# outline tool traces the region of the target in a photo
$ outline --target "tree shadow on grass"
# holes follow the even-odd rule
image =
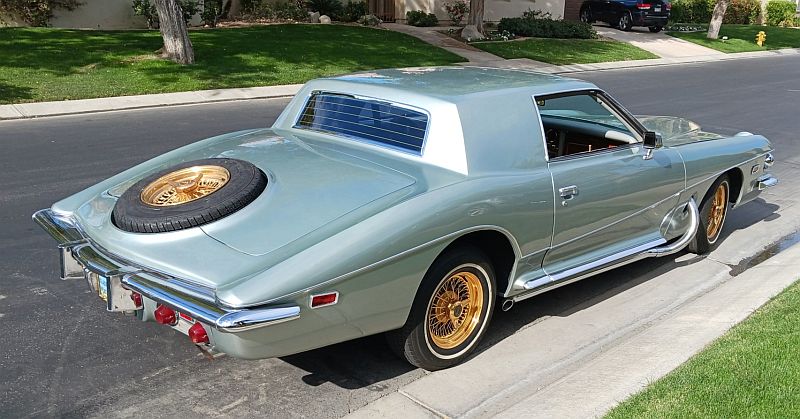
[[[13,103],[25,100],[33,99],[33,89],[29,87],[17,86],[0,80],[0,104],[4,104]]]

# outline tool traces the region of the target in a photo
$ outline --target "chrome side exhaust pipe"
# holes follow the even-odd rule
[[[502,311],[505,312],[509,311],[513,306],[515,302],[514,301],[514,300],[510,298],[504,300],[501,306]]]

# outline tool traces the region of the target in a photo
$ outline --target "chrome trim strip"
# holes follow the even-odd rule
[[[71,258],[87,272],[108,277],[122,276],[121,282],[128,288],[156,301],[213,326],[223,332],[235,333],[296,319],[300,314],[300,306],[258,307],[250,309],[231,309],[219,307],[216,303],[214,295],[201,288],[182,283],[176,284],[177,279],[159,272],[152,272],[122,260],[93,243],[84,235],[79,226],[70,216],[57,213],[48,208],[36,212],[32,219],[58,242],[62,258]]]
[[[686,231],[680,239],[669,245],[655,248],[649,250],[644,253],[645,257],[662,257],[676,253],[684,249],[694,237],[700,225],[700,218],[698,206],[693,198],[691,198],[687,204],[690,220]]]
[[[516,302],[532,297],[545,292],[612,269],[649,257],[661,257],[676,253],[685,248],[695,235],[699,227],[699,210],[693,198],[686,203],[686,208],[689,212],[689,226],[680,239],[670,245],[658,246],[667,242],[662,238],[625,250],[578,267],[565,270],[554,274],[536,278],[526,281],[523,287],[528,290],[509,298]],[[547,278],[551,280],[546,282],[541,281]]]

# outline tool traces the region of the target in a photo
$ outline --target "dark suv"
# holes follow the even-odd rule
[[[585,0],[581,6],[580,15],[580,20],[587,23],[598,21],[607,22],[613,27],[626,31],[630,30],[633,26],[648,26],[651,32],[660,32],[667,23],[671,7],[671,2],[660,0]]]

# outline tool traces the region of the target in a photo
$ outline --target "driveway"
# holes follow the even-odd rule
[[[705,56],[722,55],[726,55],[724,53],[689,42],[667,35],[662,32],[658,33],[651,33],[647,27],[635,27],[630,31],[626,32],[615,29],[603,24],[593,24],[594,28],[600,36],[628,43],[657,55],[662,58],[675,58]]]

